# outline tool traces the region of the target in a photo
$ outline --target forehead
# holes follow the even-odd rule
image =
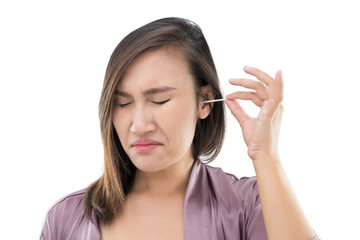
[[[150,50],[137,57],[129,66],[126,70],[125,73],[118,84],[117,89],[126,91],[135,87],[136,88],[142,90],[157,86],[165,86],[177,87],[188,86],[189,83],[193,84],[193,79],[189,69],[187,61],[181,51],[174,48],[163,47],[155,50]]]

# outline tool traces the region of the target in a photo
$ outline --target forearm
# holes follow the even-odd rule
[[[257,179],[264,220],[268,237],[269,240],[298,240],[305,240],[309,239],[315,235],[313,230],[307,220],[304,214],[287,177],[280,163],[279,159],[264,157],[264,159],[258,159],[253,161]]]

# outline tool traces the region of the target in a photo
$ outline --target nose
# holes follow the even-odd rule
[[[134,112],[133,118],[132,120],[132,124],[130,128],[130,131],[138,135],[142,135],[156,130],[156,127],[153,121],[152,112],[142,107],[138,107]]]

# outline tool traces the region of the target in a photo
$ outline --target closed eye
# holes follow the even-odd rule
[[[166,103],[167,102],[171,100],[169,99],[167,99],[167,100],[159,102],[153,101],[151,102],[157,105],[161,105]],[[129,102],[124,104],[119,104],[119,103],[115,105],[122,108],[123,108],[127,106],[133,102]]]
[[[152,101],[152,103],[159,105],[161,105],[171,100],[169,99],[164,101],[158,102]]]
[[[132,103],[130,101],[129,103],[123,104],[115,104],[118,106],[122,108],[123,108],[129,105],[130,104]]]

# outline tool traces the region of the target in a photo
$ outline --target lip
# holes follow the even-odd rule
[[[161,143],[153,140],[147,139],[141,139],[132,143],[131,146],[135,148],[137,152],[148,152],[152,150],[160,145],[162,145]]]

